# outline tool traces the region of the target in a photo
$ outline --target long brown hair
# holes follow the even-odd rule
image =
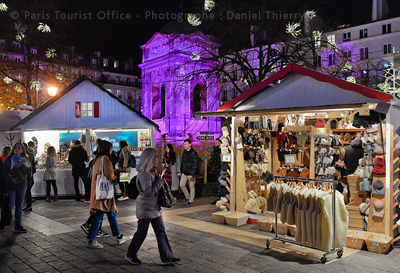
[[[57,156],[55,148],[53,146],[49,146],[47,149],[47,154],[53,156]]]
[[[15,144],[14,145],[12,148],[11,152],[9,156],[11,156],[15,155],[15,152],[14,151],[16,146],[19,145],[21,146],[22,150],[21,156],[28,158],[24,145],[21,143],[19,142]]]
[[[5,146],[2,151],[1,156],[8,156],[11,152],[11,147],[9,146]]]

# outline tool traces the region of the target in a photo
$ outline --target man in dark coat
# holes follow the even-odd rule
[[[32,198],[31,190],[34,184],[34,179],[33,177],[36,172],[36,164],[37,162],[35,158],[36,152],[35,153],[36,147],[36,143],[32,141],[29,141],[26,147],[24,144],[24,146],[26,150],[26,154],[28,155],[31,166],[32,174],[28,182],[25,198],[26,200],[26,207],[22,210],[25,211],[32,211],[32,202],[34,201]]]
[[[195,178],[198,173],[198,169],[199,157],[197,153],[191,146],[191,140],[187,138],[184,142],[184,146],[185,150],[183,151],[181,168],[176,175],[181,178],[180,182],[180,186],[185,196],[186,200],[185,205],[191,207],[194,201],[195,193]],[[190,182],[189,183],[190,196],[186,186],[186,182]]]
[[[84,183],[84,179],[85,163],[89,161],[88,155],[84,147],[79,140],[75,140],[75,145],[71,147],[71,150],[69,154],[68,161],[72,166],[72,173],[74,180],[74,184],[76,196],[76,201],[81,201],[81,196],[79,190],[79,178],[81,178],[83,183]]]
[[[358,166],[358,162],[360,158],[363,158],[364,154],[364,150],[362,146],[362,144],[361,137],[362,137],[361,133],[359,133],[356,138],[356,139],[352,140],[350,145],[346,147],[344,158],[344,162],[346,166],[346,176],[354,173]],[[349,185],[347,182],[348,193],[348,197],[350,198],[350,194]]]
[[[210,181],[214,181],[216,186],[216,200],[215,200],[210,204],[216,204],[216,203],[219,199],[219,190],[220,184],[218,179],[220,175],[221,169],[221,150],[219,146],[223,143],[221,141],[218,137],[215,142],[215,145],[212,152],[210,160]]]

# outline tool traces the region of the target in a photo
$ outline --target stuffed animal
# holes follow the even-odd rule
[[[225,197],[221,197],[221,199],[220,200],[216,202],[216,207],[222,210],[223,211],[227,211],[227,207],[226,204],[228,203],[228,199]]]

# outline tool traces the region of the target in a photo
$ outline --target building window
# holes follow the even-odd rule
[[[328,45],[332,45],[335,44],[335,34],[329,34],[331,35],[327,35],[327,39]]]
[[[35,55],[37,55],[37,49],[36,48],[32,48],[31,46],[31,53]]]
[[[108,67],[108,59],[103,59],[103,65],[104,67]]]
[[[122,98],[122,94],[121,90],[117,90],[116,93],[117,91],[117,96],[118,98]]]
[[[197,84],[191,94],[191,110],[192,114],[199,111],[207,111],[207,90],[205,85],[203,85]]]
[[[120,84],[121,80],[121,76],[116,76],[116,84]]]
[[[336,64],[336,60],[335,55],[334,53],[330,53],[328,56],[328,65],[331,66]]]
[[[128,85],[129,86],[131,82],[131,78],[128,78],[127,76],[126,81],[126,85]]]
[[[124,65],[125,70],[129,70],[129,65],[130,64],[126,63]]]
[[[91,67],[95,67],[97,64],[97,60],[93,58],[92,60],[91,58]]]
[[[344,51],[344,57],[347,59],[351,58],[351,51]]]
[[[351,41],[351,32],[345,32],[343,33],[342,34],[343,40],[344,42],[349,41]]]
[[[128,91],[130,92],[127,92],[127,98],[128,100],[132,100],[132,92]]]
[[[384,54],[391,54],[392,52],[392,45],[390,44],[384,44],[383,48]]]
[[[368,47],[364,47],[366,48],[360,48],[360,60],[364,60],[368,59]]]
[[[391,24],[389,23],[390,24],[386,24],[382,25],[382,34],[392,33],[391,32]]]
[[[114,63],[114,68],[118,68],[119,66],[119,62],[115,60]]]
[[[317,67],[321,67],[322,63],[321,56],[317,56],[316,60],[317,64],[316,65]]]
[[[62,56],[62,57],[64,60],[68,60],[69,58],[68,54],[65,54],[65,52]]]
[[[166,95],[165,84],[163,84],[161,88],[161,118],[164,118],[165,116],[166,108],[165,110],[166,100]]]
[[[83,60],[83,57],[81,56],[77,56],[77,58],[79,62]]]
[[[359,39],[360,37],[360,39],[367,38],[368,36],[368,32],[367,28],[363,28],[365,29],[360,29],[359,33],[360,35]]]
[[[16,50],[20,49],[20,43],[13,41],[13,49]]]

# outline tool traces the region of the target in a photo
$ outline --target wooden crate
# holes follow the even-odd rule
[[[261,231],[271,232],[273,219],[271,218],[263,218],[265,219],[261,219],[257,221],[258,226]]]
[[[240,212],[233,212],[230,214],[225,215],[225,220],[228,225],[235,226],[241,226],[246,224],[249,217],[249,214]]]
[[[368,250],[368,251],[377,253],[382,254],[384,254],[388,252],[392,242],[393,237],[392,237],[382,234],[371,233],[370,237],[366,239],[366,243]]]
[[[219,211],[221,212],[212,213],[212,216],[215,223],[224,224],[226,224],[225,217],[227,215],[233,213],[229,211]]]
[[[366,244],[366,239],[370,237],[372,235],[368,233],[361,231],[350,231],[347,233],[346,240],[346,247],[361,250]]]

